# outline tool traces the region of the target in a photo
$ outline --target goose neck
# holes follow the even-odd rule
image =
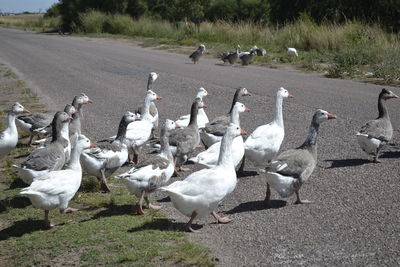
[[[150,114],[150,109],[151,99],[147,97],[146,97],[144,101],[143,110],[143,118],[145,118],[149,116]]]
[[[229,166],[233,165],[232,156],[232,148],[233,138],[227,135],[227,133],[225,133],[221,142],[221,144],[219,156],[217,165],[222,166]]]
[[[69,140],[69,123],[67,122],[63,123],[62,123],[59,137],[61,137],[65,139],[65,140]]]
[[[128,124],[124,119],[125,118],[122,118],[119,125],[117,133],[116,140],[120,140],[118,141],[123,142],[126,137],[127,128]]]
[[[233,109],[231,115],[230,122],[235,124],[239,126],[240,126],[240,113],[238,109]]]
[[[80,162],[80,156],[82,152],[82,150],[80,147],[79,148],[77,143],[73,149],[72,148],[71,154],[70,161],[68,164],[68,169],[75,170],[73,171],[81,172],[82,170]]]
[[[190,119],[188,126],[197,126],[197,119],[198,111],[199,107],[198,109],[198,104],[196,103],[194,103],[191,108]]]
[[[8,128],[12,130],[12,131],[16,131],[17,130],[15,121],[16,117],[16,116],[13,112],[9,112],[7,117],[8,123]]]
[[[381,97],[379,97],[378,102],[378,110],[379,114],[378,118],[385,118],[383,117],[387,118],[389,117],[388,112],[386,106],[386,101]]]
[[[274,120],[279,126],[283,128],[284,127],[283,120],[282,107],[283,101],[283,97],[279,94],[276,95],[275,104],[275,111]]]
[[[317,142],[317,139],[319,131],[319,127],[320,125],[318,123],[312,122],[309,128],[309,132],[307,137],[305,141],[301,147],[301,148],[312,147],[310,146],[315,146]]]
[[[170,149],[169,142],[169,135],[166,129],[162,129],[161,132],[160,144],[161,146],[160,155],[161,155],[165,156],[168,160],[169,162],[173,162],[173,157],[172,153]]]

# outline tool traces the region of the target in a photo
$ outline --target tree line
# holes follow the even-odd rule
[[[65,31],[70,31],[74,25],[79,25],[79,14],[92,10],[113,14],[127,14],[134,18],[139,18],[143,16],[175,22],[185,20],[199,23],[204,20],[213,21],[222,20],[235,22],[240,21],[250,21],[262,24],[279,26],[296,20],[301,16],[305,14],[318,23],[328,22],[341,23],[350,20],[357,20],[362,22],[379,24],[387,30],[393,32],[400,32],[400,0],[394,0],[189,0],[73,0],[61,0],[47,11],[46,16],[53,16],[61,15],[62,26]]]

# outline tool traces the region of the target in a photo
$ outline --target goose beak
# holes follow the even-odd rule
[[[68,118],[67,119],[71,121],[73,120],[72,116],[68,115]]]
[[[86,102],[87,103],[89,104],[94,102],[90,99],[89,98]]]
[[[202,108],[208,108],[208,105],[204,104],[203,104]]]
[[[294,98],[294,95],[290,93],[289,92],[288,98]]]
[[[247,135],[247,132],[245,130],[241,129],[240,134],[241,135]]]
[[[91,143],[90,147],[93,148],[97,147],[98,146],[94,143]]]
[[[248,93],[244,93],[243,96],[251,96],[251,93],[247,92]]]
[[[142,120],[141,117],[137,116],[136,115],[135,121],[139,121]]]
[[[181,127],[178,123],[174,123],[176,124],[175,128],[181,128]]]
[[[250,112],[250,109],[246,107],[245,108],[244,112],[245,111],[246,112]]]
[[[28,109],[24,108],[23,111],[23,113],[31,113]]]
[[[399,96],[393,93],[392,92],[390,96],[393,98],[399,98]]]
[[[162,98],[160,95],[156,95],[156,99],[159,100],[163,99]]]
[[[328,116],[328,120],[332,119],[336,119],[338,117],[336,115],[329,113],[326,115]]]
[[[212,96],[212,94],[208,92],[207,92],[206,96]]]

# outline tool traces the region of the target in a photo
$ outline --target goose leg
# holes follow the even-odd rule
[[[138,204],[137,202],[134,208],[134,212],[138,215],[143,215],[144,213],[142,206],[143,200],[145,193],[145,191],[143,190],[139,199]]]
[[[299,190],[297,190],[295,191],[297,199],[295,203],[293,204],[308,204],[312,203],[312,201],[306,200],[301,200],[299,196]]]
[[[196,218],[197,214],[194,210],[193,212],[190,219],[186,225],[185,226],[185,231],[190,232],[196,233],[197,232],[201,232],[198,230],[194,230],[191,226],[194,219]]]
[[[161,206],[155,205],[150,203],[148,196],[146,195],[144,198],[149,208],[152,209],[158,210],[161,209]]]
[[[49,210],[45,210],[44,213],[45,214],[44,219],[45,225],[47,228],[51,228],[55,226],[54,225],[50,223],[48,216],[49,212]]]
[[[217,223],[227,223],[233,220],[231,219],[227,216],[223,217],[219,216],[214,210],[212,213],[211,211],[211,215],[217,220]]]
[[[106,170],[102,169],[100,171],[102,175],[101,182],[101,190],[103,193],[107,193],[111,191],[110,190],[107,184],[106,178],[105,175],[105,171]]]
[[[264,201],[266,207],[269,208],[271,207],[271,202],[270,200],[271,192],[269,183],[267,183],[267,187],[266,194]]]
[[[137,149],[135,145],[133,145],[131,146],[133,153],[134,154],[129,155],[129,163],[133,164],[137,164],[138,162],[138,154]]]
[[[378,147],[376,151],[376,154],[374,155],[373,162],[376,163],[381,163],[380,159],[379,161],[379,156],[380,148],[382,147]]]
[[[28,142],[27,146],[32,146],[32,141],[34,136],[32,135],[30,135],[30,138]],[[34,147],[34,146],[33,145],[33,147]]]
[[[62,211],[62,213],[66,213],[64,214],[68,213],[71,213],[79,210],[74,208],[69,207],[68,208]]]

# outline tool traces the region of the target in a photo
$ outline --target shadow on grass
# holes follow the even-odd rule
[[[171,231],[184,231],[184,226],[185,228],[186,223],[178,222],[180,223],[170,221],[169,219],[163,218],[159,218],[157,219],[153,219],[152,221],[144,223],[143,225],[136,227],[133,228],[127,231],[131,233],[141,231],[150,230]],[[192,226],[193,229],[196,230],[203,228],[203,226],[195,223],[193,223]]]
[[[20,196],[13,196],[15,197],[5,198],[7,199],[0,200],[0,212],[4,212],[5,211],[9,208],[18,208],[18,209],[27,207],[27,206],[31,205],[29,198]]]
[[[20,237],[26,234],[41,230],[45,230],[46,228],[43,220],[38,220],[26,219],[28,220],[23,220],[15,222],[14,223],[13,225],[7,228],[0,231],[0,241],[10,239],[8,238],[15,237]]]
[[[85,220],[80,221],[84,222],[98,219],[99,218],[115,216],[124,215],[135,215],[134,211],[133,210],[133,205],[120,205],[110,204],[102,207],[106,209],[100,211],[94,215],[90,218]],[[93,210],[92,208],[88,208],[87,210]]]
[[[265,205],[264,201],[251,201],[239,204],[239,205],[230,210],[224,213],[229,214],[233,214],[251,211],[255,211],[269,209],[276,209],[281,208],[287,205],[287,202],[282,200],[271,200],[271,207],[267,208]]]
[[[325,160],[325,162],[330,162],[332,163],[330,167],[328,167],[328,169],[333,168],[339,168],[346,167],[359,166],[370,163],[372,163],[372,161],[364,159],[341,159],[337,160]]]
[[[18,178],[16,179],[14,179],[11,184],[10,183],[9,189],[24,188],[30,186],[24,182],[23,181],[22,179]]]
[[[169,196],[167,196],[161,199],[157,200],[157,202],[171,202],[171,200]]]

